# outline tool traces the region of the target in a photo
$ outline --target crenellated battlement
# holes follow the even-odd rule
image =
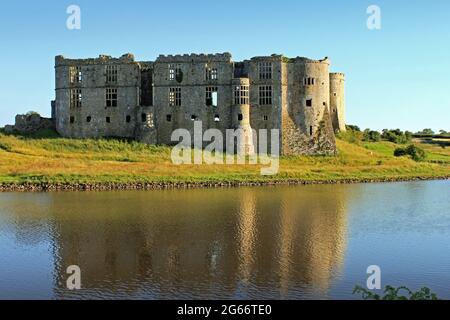
[[[208,54],[194,54],[172,55],[159,55],[155,62],[160,63],[169,63],[173,62],[175,63],[192,62],[225,62],[230,63],[232,60],[232,55],[227,52],[226,53]]]
[[[345,79],[345,75],[344,73],[336,72],[332,72],[334,73],[330,73],[330,78],[337,79]]]
[[[112,64],[135,63],[135,58],[133,54],[127,53],[118,58],[113,57],[108,55],[101,55],[97,58],[78,59],[74,59],[66,58],[61,55],[55,56],[55,67],[64,66],[90,65]]]

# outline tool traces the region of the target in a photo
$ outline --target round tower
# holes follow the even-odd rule
[[[342,132],[346,131],[345,122],[345,75],[342,73],[330,73],[330,113],[332,121],[334,132]]]
[[[237,130],[237,144],[236,153],[240,155],[250,155],[254,154],[253,136],[252,129],[250,125],[250,120],[249,89],[250,83],[248,78],[238,78],[232,80],[233,97],[232,112],[232,127]]]
[[[330,101],[329,92],[329,66],[330,64],[328,58],[321,60],[314,60],[303,58],[298,60],[298,70],[300,86],[300,98],[304,119],[303,118],[304,132],[312,138],[315,137],[324,118],[329,110]]]

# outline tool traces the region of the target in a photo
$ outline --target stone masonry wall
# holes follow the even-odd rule
[[[57,131],[64,136],[78,138],[101,137],[122,137],[131,138],[135,137],[136,115],[136,108],[139,104],[140,73],[139,66],[131,55],[125,55],[118,59],[107,56],[101,56],[95,59],[70,60],[60,56],[56,57],[56,103],[55,107]],[[106,106],[106,90],[109,88],[117,90],[117,106]],[[71,107],[71,90],[81,90],[82,100],[81,107]],[[107,66],[115,66],[117,70],[117,81],[107,82]],[[81,68],[81,82],[75,84],[71,80],[71,70],[77,66]]]
[[[180,128],[189,129],[193,135],[194,121],[202,120],[204,130],[211,128],[219,129],[224,135],[226,130],[237,127],[234,108],[233,83],[237,78],[249,80],[249,114],[250,126],[253,130],[268,129],[280,129],[281,154],[336,154],[333,126],[345,129],[344,118],[345,103],[343,74],[329,74],[329,59],[315,60],[299,57],[291,59],[278,55],[254,58],[240,62],[233,62],[230,53],[217,54],[161,55],[153,62],[136,62],[130,53],[118,58],[103,56],[93,59],[67,59],[58,55],[55,60],[56,96],[54,105],[57,131],[63,136],[76,138],[119,137],[136,139],[149,144],[176,144],[170,140],[174,130]],[[117,106],[107,106],[107,89],[117,90]],[[261,99],[260,88],[271,88],[270,103]],[[217,106],[211,105],[211,99],[207,99],[207,88],[217,92]],[[72,92],[81,92],[81,106],[75,106],[71,101]],[[107,69],[113,66],[117,71],[117,81],[109,82]],[[260,77],[261,65],[270,66],[270,77]],[[80,72],[81,81],[73,81],[73,71]],[[330,97],[336,91],[336,98]]]

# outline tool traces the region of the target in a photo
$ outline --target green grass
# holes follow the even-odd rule
[[[88,183],[145,183],[156,182],[165,183],[188,182],[281,182],[289,180],[314,181],[406,179],[420,177],[426,178],[450,176],[450,149],[430,144],[416,143],[427,151],[427,161],[418,163],[406,157],[395,158],[393,152],[398,145],[388,142],[363,143],[360,145],[337,139],[339,155],[335,157],[313,156],[293,156],[281,157],[279,174],[272,176],[261,176],[260,171],[262,165],[176,165],[171,162],[171,148],[166,146],[151,146],[132,141],[112,139],[89,139],[81,140],[50,137],[20,137],[0,133],[0,184],[22,184],[61,183],[65,184]]]

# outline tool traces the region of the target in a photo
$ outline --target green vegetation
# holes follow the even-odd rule
[[[378,131],[374,131],[369,129],[365,129],[367,130],[364,130],[362,140],[368,142],[376,142],[381,141],[381,135]]]
[[[178,166],[171,162],[171,148],[167,146],[151,146],[132,141],[113,139],[86,139],[82,140],[58,138],[54,132],[41,132],[32,137],[0,134],[0,183],[17,184],[37,184],[46,183],[50,184],[115,183],[253,183],[297,181],[307,182],[400,180],[417,178],[450,177],[450,149],[427,143],[413,142],[424,150],[427,156],[426,161],[416,162],[408,157],[394,157],[394,151],[398,145],[387,141],[372,142],[362,141],[362,133],[350,131],[341,135],[337,142],[339,153],[337,157],[319,156],[289,156],[281,157],[279,174],[274,176],[261,176],[260,170],[264,165],[188,165]]]
[[[408,131],[403,132],[399,129],[392,130],[386,129],[382,130],[381,138],[384,140],[399,144],[405,144],[411,142],[412,138],[412,133]]]
[[[26,116],[30,116],[35,115],[41,116],[40,115],[38,112],[34,111],[30,111],[26,113]]]
[[[360,286],[356,286],[352,294],[361,294],[363,300],[439,300],[436,294],[432,293],[430,289],[425,287],[415,292],[404,286],[396,288],[391,286],[386,286],[384,290],[383,294],[385,295],[381,296],[370,291]]]
[[[435,133],[432,129],[428,128],[424,129],[423,130],[416,133],[416,134],[421,135],[434,135]]]
[[[405,148],[396,148],[394,151],[394,156],[398,157],[403,156],[410,155],[413,160],[418,162],[420,161],[424,161],[426,157],[425,151],[419,147],[416,146],[412,144]]]

